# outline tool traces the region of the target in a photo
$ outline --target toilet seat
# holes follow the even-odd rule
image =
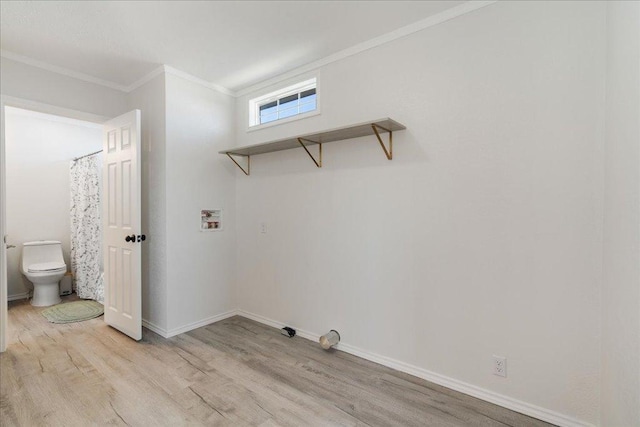
[[[48,272],[52,273],[61,271],[66,271],[66,266],[64,262],[47,262],[43,263],[38,263],[29,265],[27,269],[29,273],[43,273]]]

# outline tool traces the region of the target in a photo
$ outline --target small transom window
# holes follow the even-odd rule
[[[249,102],[250,114],[250,126],[255,126],[272,122],[315,111],[317,108],[316,77],[315,78],[293,85],[252,100]]]

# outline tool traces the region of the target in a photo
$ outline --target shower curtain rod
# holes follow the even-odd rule
[[[73,161],[76,161],[80,159],[94,155],[102,152],[104,150],[101,150],[94,152],[78,157],[73,159]]]

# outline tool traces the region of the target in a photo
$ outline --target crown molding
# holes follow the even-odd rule
[[[161,65],[130,85],[126,86],[110,81],[102,79],[62,67],[60,67],[37,60],[5,50],[0,50],[0,57],[4,58],[72,78],[123,92],[128,93],[142,86],[154,78],[163,73],[175,75],[184,79],[230,96],[235,96],[235,93],[226,88],[216,84],[209,82],[177,69],[166,65]]]
[[[102,79],[86,74],[40,61],[35,59],[4,50],[0,50],[0,57],[18,62],[48,71],[86,82],[95,84],[116,90],[126,92],[126,86],[110,81]]]
[[[304,73],[314,70],[332,63],[358,54],[365,51],[437,25],[495,3],[499,0],[472,0],[411,24],[345,49],[321,59],[250,86],[239,90],[234,93],[236,97],[243,96]]]
[[[165,64],[164,69],[165,73],[173,75],[208,88],[233,97],[237,96],[234,92],[224,87],[204,80],[182,71],[166,65]]]
[[[170,74],[199,85],[219,92],[229,96],[235,97],[235,93],[226,88],[196,77],[190,74],[167,65],[162,65],[157,68],[134,83],[126,88],[127,93],[136,89],[145,84],[160,74]]]
[[[142,86],[151,80],[159,75],[163,74],[165,71],[163,64],[152,71],[130,85],[124,88],[124,92],[129,93],[134,90]]]
[[[99,85],[126,93],[133,91],[162,73],[170,74],[184,79],[232,97],[240,97],[304,73],[308,72],[390,42],[407,36],[495,3],[499,0],[472,0],[414,23],[345,49],[326,57],[265,80],[237,91],[233,91],[225,87],[207,81],[175,68],[165,65],[161,65],[130,85],[123,85],[62,67],[57,66],[4,50],[0,50],[0,56],[11,60],[90,83]]]

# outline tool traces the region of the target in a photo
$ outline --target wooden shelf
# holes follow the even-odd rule
[[[318,168],[322,166],[322,145],[326,143],[367,136],[375,135],[388,159],[392,160],[392,135],[394,131],[405,130],[405,126],[389,118],[385,118],[304,135],[297,136],[251,145],[223,150],[218,153],[228,155],[241,170],[248,176],[250,171],[250,157],[254,155],[263,154],[296,148],[304,148]],[[307,146],[318,145],[318,156],[313,156]],[[389,148],[386,147],[381,137],[383,133],[389,133]],[[246,166],[242,166],[234,156],[246,158]]]

